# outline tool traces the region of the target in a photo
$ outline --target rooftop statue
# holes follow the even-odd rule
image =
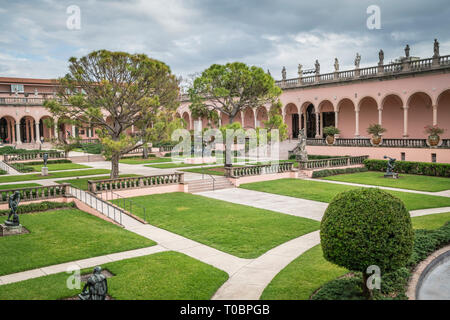
[[[316,58],[315,67],[315,72],[316,74],[320,74],[320,64],[318,60]]]
[[[379,65],[383,65],[384,63],[384,51],[381,49],[379,52]]]
[[[298,74],[300,78],[303,76],[302,64],[298,64]]]
[[[285,80],[286,80],[286,69],[283,65],[282,72],[282,79]]]
[[[82,291],[79,295],[80,300],[105,300],[107,293],[108,289],[106,277],[101,273],[102,269],[100,266],[95,267],[92,275],[88,279]]]
[[[358,52],[356,55],[355,62],[355,66],[358,70],[360,66],[361,56]]]
[[[439,43],[437,39],[435,39],[434,42],[434,56],[432,57],[438,57],[440,56],[439,49]]]
[[[407,44],[405,48],[405,57],[408,58],[410,57],[410,48],[408,44]]]
[[[5,225],[8,226],[18,226],[20,225],[19,218],[17,211],[19,205],[20,199],[20,192],[15,190],[14,194],[10,195],[9,198],[9,206],[10,212],[6,221],[5,220]],[[12,216],[12,221],[11,219]]]
[[[339,62],[337,58],[335,58],[334,66],[335,70],[335,72],[338,72],[339,70]]]

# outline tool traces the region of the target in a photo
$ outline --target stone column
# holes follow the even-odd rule
[[[355,112],[355,138],[358,138],[360,134],[359,133],[359,109],[356,109]]]
[[[322,138],[323,136],[323,112],[321,112],[320,115],[320,134]]]
[[[409,107],[408,106],[404,106],[403,109],[404,113],[404,117],[403,122],[404,122],[403,127],[404,125],[403,132],[403,138],[409,137],[408,136],[408,111]]]
[[[26,135],[25,140],[26,142],[32,142],[30,141],[29,141],[30,135],[30,124],[28,119],[25,120],[26,130],[25,131]]]
[[[57,130],[57,124],[55,123],[53,127],[54,132],[52,133],[54,133],[54,137],[53,138],[57,139],[58,136],[57,133],[58,135]]]
[[[339,118],[338,114],[340,114],[336,111],[334,112],[335,116],[335,127],[338,128],[339,128],[339,126],[338,122]]]
[[[75,138],[76,136],[76,134],[75,125],[72,125],[71,129],[72,133],[71,131],[72,138]]]
[[[219,111],[217,112],[218,116],[218,126],[221,127],[222,125],[221,112]]]
[[[7,134],[8,142],[11,143],[12,143],[11,127],[12,123],[11,125],[11,121],[9,118],[7,121]]]
[[[316,112],[315,114],[316,116],[315,123],[316,121],[316,127],[315,138],[320,138],[320,134],[319,131],[320,127],[319,126],[319,113]]]
[[[306,130],[307,126],[307,114],[305,110],[304,115],[304,129]],[[306,135],[306,131],[305,132]]]
[[[255,109],[253,109],[254,121],[254,128],[256,131],[257,125],[257,110]]]
[[[39,123],[37,120],[35,123],[36,135],[35,140],[37,143],[41,143],[41,138],[40,140],[41,135],[40,130]]]
[[[432,107],[433,113],[433,124],[434,126],[437,125],[437,105],[433,105]]]
[[[378,123],[381,127],[382,123],[382,110],[384,109],[380,108],[378,110]]]
[[[22,143],[21,140],[20,124],[20,123],[21,122],[16,122],[16,130],[17,140],[17,144],[21,144]]]

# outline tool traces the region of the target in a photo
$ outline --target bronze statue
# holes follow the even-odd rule
[[[48,153],[44,153],[43,155],[44,167],[47,167],[48,157]]]
[[[389,156],[384,156],[384,159],[389,159],[387,164],[387,168],[386,172],[385,177],[388,176],[396,176],[396,173],[393,171],[395,167],[395,163],[396,159],[395,158],[387,157]]]
[[[105,300],[107,293],[108,289],[106,277],[101,273],[102,269],[100,266],[94,268],[93,274],[88,279],[82,291],[79,295],[80,300]]]
[[[20,200],[20,192],[15,190],[14,194],[10,195],[9,198],[9,204],[10,212],[6,221],[5,220],[5,225],[10,226],[18,226],[20,225],[19,218],[17,211]],[[12,217],[12,220],[9,219]]]

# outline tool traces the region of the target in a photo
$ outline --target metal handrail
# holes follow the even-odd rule
[[[128,211],[128,212],[132,213],[132,210],[133,206],[136,207],[138,207],[142,209],[144,214],[144,221],[147,222],[146,209],[145,207],[141,205],[136,203],[132,200],[128,198],[121,196],[121,195],[110,190],[111,195],[111,199],[108,200],[108,192],[105,193],[106,201],[109,201],[114,200],[114,196],[118,197],[115,199],[123,199],[123,209]],[[129,210],[127,210],[127,201],[129,204]],[[103,200],[103,193],[101,193],[101,197]]]
[[[205,171],[205,166],[201,166],[202,172],[202,181],[204,178],[204,174],[206,174],[210,176],[212,178],[213,182],[213,192],[215,189],[215,177],[214,179],[213,175],[210,174]]]

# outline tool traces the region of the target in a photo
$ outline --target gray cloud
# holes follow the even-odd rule
[[[446,24],[450,11],[448,0],[413,1],[349,0],[331,1],[245,0],[134,0],[130,1],[110,0],[73,0],[69,1],[45,0],[33,1],[19,0],[13,1],[0,1],[0,76],[51,77],[62,76],[66,71],[67,61],[70,56],[80,56],[92,50],[105,49],[145,53],[170,65],[174,73],[184,75],[200,71],[212,64],[233,61],[242,61],[271,70],[272,75],[279,79],[281,67],[286,66],[289,77],[296,77],[297,63],[302,63],[305,68],[312,67],[316,58],[320,61],[324,72],[331,71],[334,58],[339,57],[341,68],[351,67],[356,53],[362,53],[362,65],[372,65],[377,62],[379,49],[383,47],[387,62],[403,54],[403,47],[409,42],[412,55],[425,57],[432,56],[432,42],[435,37],[440,40],[442,54],[450,53],[450,33]],[[81,10],[81,30],[71,31],[66,28],[66,8],[70,5],[78,5]],[[381,7],[381,30],[368,30],[366,26],[366,8],[373,4]]]

